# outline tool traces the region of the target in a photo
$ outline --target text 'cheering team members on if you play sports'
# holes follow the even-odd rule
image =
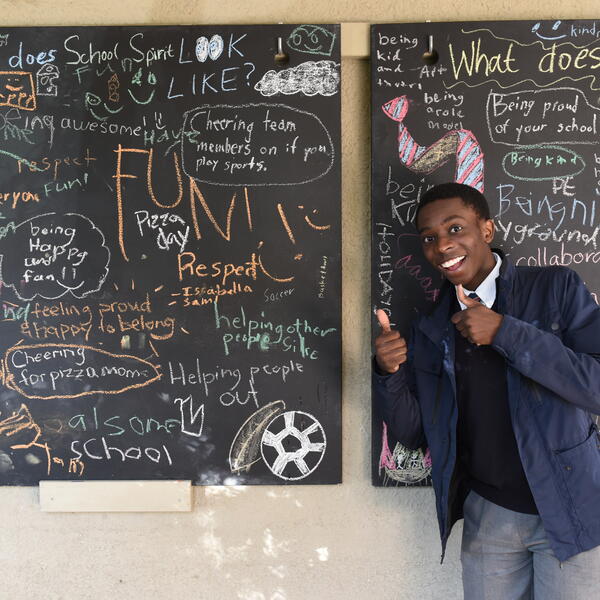
[[[463,184],[449,183],[434,187],[421,198],[415,218],[424,256],[446,279],[439,298],[430,313],[416,318],[407,344],[401,333],[392,329],[385,311],[377,311],[381,332],[377,339],[373,375],[374,397],[385,421],[400,442],[411,449],[429,447],[443,553],[452,525],[465,515],[462,544],[463,585],[466,600],[580,600],[598,597],[600,586],[600,438],[592,414],[600,412],[600,310],[578,275],[567,267],[516,267],[499,251],[490,249],[495,230],[484,195]]]

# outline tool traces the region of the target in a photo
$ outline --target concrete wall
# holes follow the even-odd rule
[[[461,598],[459,550],[460,526],[453,532],[444,566],[439,565],[440,548],[431,489],[376,489],[370,484],[369,329],[369,61],[347,58],[343,62],[343,292],[344,296],[343,379],[343,484],[338,486],[195,488],[193,513],[173,514],[46,514],[39,511],[38,488],[0,488],[0,600],[143,599],[224,599],[265,600],[352,599],[451,600]],[[229,0],[89,0],[83,3],[71,0],[0,0],[2,25],[187,24],[366,21],[370,22],[444,20],[594,18],[593,0],[573,0],[568,4],[554,0],[532,9],[530,4],[508,0],[483,0],[473,5],[455,0],[441,0],[434,5],[420,0],[366,0],[345,2],[316,0],[256,0],[248,3]]]

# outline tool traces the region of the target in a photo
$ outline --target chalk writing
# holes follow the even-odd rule
[[[0,195],[0,354],[0,485],[35,485],[41,479],[191,479],[195,484],[328,483],[340,481],[340,253],[340,26],[321,25],[205,26],[5,28],[0,33],[0,51],[5,65],[0,73],[0,161],[3,173]],[[294,415],[297,436],[307,453],[285,468],[271,462],[270,447],[261,448],[266,427],[285,410]],[[269,40],[278,40],[294,60],[276,69]],[[307,414],[319,426],[307,432]]]
[[[600,291],[598,275],[600,218],[598,207],[600,192],[599,109],[600,21],[547,20],[466,23],[384,24],[374,26],[371,37],[372,147],[372,257],[371,286],[372,308],[384,310],[394,328],[408,338],[416,315],[429,315],[447,287],[439,273],[424,260],[416,230],[416,217],[421,196],[434,185],[448,181],[465,183],[485,194],[495,226],[492,246],[502,252],[505,260],[522,267],[565,266],[578,272],[597,304]],[[428,485],[431,466],[427,453],[409,451],[396,440],[374,407],[375,419],[371,476],[375,485]],[[379,324],[372,318],[373,338],[379,334]]]

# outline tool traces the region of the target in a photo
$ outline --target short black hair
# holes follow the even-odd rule
[[[423,207],[432,202],[439,200],[454,198],[458,197],[462,200],[464,204],[472,208],[480,219],[487,220],[491,219],[490,212],[488,203],[484,195],[473,187],[463,184],[452,182],[437,185],[427,191],[420,199],[415,216],[415,224],[417,223],[419,212]]]

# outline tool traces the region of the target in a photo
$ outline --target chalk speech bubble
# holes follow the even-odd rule
[[[75,398],[96,394],[119,394],[126,391],[147,386],[161,377],[157,367],[146,360],[130,355],[112,353],[102,349],[84,345],[48,343],[50,344],[18,344],[8,349],[3,360],[4,381],[6,386],[31,399],[58,399]]]
[[[278,186],[303,184],[319,179],[329,172],[334,162],[334,148],[330,134],[320,119],[312,113],[282,104],[257,103],[236,106],[228,105],[205,105],[185,113],[182,141],[182,163],[185,174],[201,182],[225,186]]]
[[[552,180],[556,178],[574,177],[582,172],[585,168],[585,163],[582,157],[570,149],[559,146],[547,145],[520,147],[508,153],[503,157],[502,166],[505,173],[514,179],[526,181],[539,181]]]
[[[561,144],[597,144],[598,136],[600,132],[600,109],[592,105],[580,89],[567,87],[524,90],[513,92],[503,92],[489,91],[486,105],[486,119],[491,140],[495,143],[513,146],[523,146]]]
[[[0,278],[5,285],[13,288],[17,296],[22,300],[30,300],[36,297],[48,299],[56,299],[70,292],[77,298],[81,298],[100,289],[108,273],[110,254],[103,234],[90,219],[75,213],[69,213],[62,215],[55,213],[47,213],[32,218],[21,223],[15,227],[13,232],[6,236],[0,245],[1,262],[0,267]]]

